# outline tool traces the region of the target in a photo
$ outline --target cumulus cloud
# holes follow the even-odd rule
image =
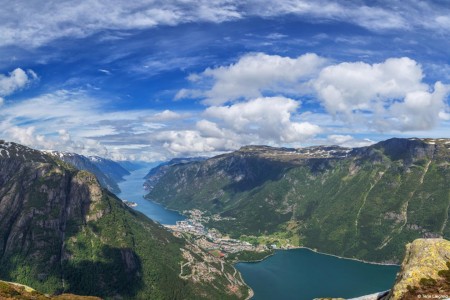
[[[156,134],[155,138],[163,143],[163,147],[168,150],[176,156],[185,154],[190,155],[211,153],[236,149],[239,145],[232,140],[223,138],[203,136],[198,130],[179,130],[173,131],[162,131]]]
[[[230,128],[237,133],[252,133],[257,134],[262,140],[290,143],[303,141],[321,132],[320,127],[308,122],[293,122],[290,117],[295,114],[300,104],[298,101],[282,97],[267,97],[265,98],[258,98],[245,102],[238,103],[228,106],[213,106],[206,109],[204,113],[205,116],[220,121],[226,128]]]
[[[314,54],[307,54],[294,58],[258,53],[243,55],[236,63],[207,69],[200,74],[191,74],[188,78],[194,88],[190,90],[182,89],[176,97],[201,97],[205,105],[213,105],[205,110],[205,116],[221,119],[223,123],[237,132],[249,131],[256,126],[261,131],[261,135],[271,139],[282,126],[284,134],[279,135],[279,142],[289,142],[300,139],[299,132],[316,132],[316,128],[305,123],[290,124],[286,120],[295,115],[296,102],[286,102],[282,105],[278,101],[273,109],[266,109],[261,99],[274,95],[280,95],[284,97],[301,99],[305,97],[310,101],[316,101],[321,104],[327,113],[355,128],[362,128],[384,132],[402,132],[414,130],[428,130],[437,125],[439,121],[447,119],[449,108],[447,102],[449,86],[439,82],[432,86],[424,81],[425,75],[421,65],[409,57],[389,58],[382,62],[370,64],[363,61],[334,63]],[[273,119],[283,120],[278,123],[272,123]],[[258,124],[258,118],[266,120]],[[257,124],[249,129],[249,123]],[[219,106],[228,103],[232,106]]]
[[[450,89],[450,85],[445,85],[437,81],[432,92],[428,91],[414,91],[406,94],[403,102],[395,102],[389,110],[391,116],[389,124],[398,127],[401,131],[422,130],[431,129],[437,125],[440,119],[445,119],[445,113],[442,112],[446,107],[445,98],[449,95]]]
[[[351,122],[358,120],[367,126],[382,131],[393,131],[426,130],[435,126],[439,120],[439,116],[447,107],[446,101],[449,91],[449,86],[438,82],[432,87],[423,82],[424,75],[421,66],[415,61],[409,58],[390,58],[381,63],[371,64],[360,62],[342,63],[325,67],[312,82],[317,94],[318,98],[329,113],[340,116]]]
[[[39,77],[37,75],[34,71],[30,70],[25,71],[21,68],[17,68],[11,72],[7,75],[0,74],[0,96],[4,97],[10,95],[15,92],[24,88]]]
[[[390,99],[401,98],[408,92],[427,90],[427,85],[422,82],[423,76],[421,66],[411,59],[405,57],[403,58],[391,58],[382,63],[374,64],[369,64],[362,62],[348,63],[346,62],[324,68],[313,82],[314,87],[327,110],[331,113],[350,113],[354,110],[371,110],[373,106],[379,103]]]
[[[231,101],[253,98],[261,96],[263,92],[269,92],[276,93],[282,91],[285,93],[294,93],[300,89],[306,89],[304,83],[319,71],[322,66],[326,63],[326,59],[310,53],[300,56],[296,58],[284,57],[276,55],[269,55],[262,53],[252,53],[242,57],[234,64],[227,66],[223,66],[213,69],[209,68],[200,74],[191,75],[189,79],[194,82],[207,84],[208,82],[212,82],[212,86],[203,95],[205,104],[212,105],[219,105]],[[199,95],[198,90],[186,90],[184,89],[179,91],[176,98],[195,96]]]

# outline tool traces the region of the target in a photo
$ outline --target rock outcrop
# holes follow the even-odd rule
[[[450,298],[450,241],[442,239],[418,239],[407,245],[407,251],[395,283],[388,296],[383,299],[390,300],[428,299],[439,299]]]
[[[27,286],[15,283],[7,282],[0,280],[0,299],[5,300],[13,300],[17,299],[26,300],[102,300],[98,297],[88,296],[80,296],[72,294],[63,294],[55,296],[46,295],[39,292]]]

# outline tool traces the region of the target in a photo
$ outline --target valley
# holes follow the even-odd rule
[[[450,172],[448,161],[450,157],[450,142],[446,139],[392,139],[367,147],[350,149],[335,147],[313,147],[301,149],[275,148],[258,146],[244,147],[237,151],[211,158],[205,161],[184,163],[172,165],[153,186],[146,197],[173,209],[180,210],[200,209],[221,216],[219,220],[209,219],[205,225],[233,238],[248,241],[261,241],[265,237],[272,237],[274,242],[280,245],[304,246],[335,255],[375,262],[399,263],[403,257],[405,244],[419,237],[447,237],[450,231],[447,224],[448,216]]]
[[[54,156],[13,143],[0,142],[1,179],[4,185],[0,190],[3,244],[1,278],[29,285],[48,293],[70,293],[107,298],[118,296],[133,299],[151,297],[157,299],[177,298],[196,299],[216,297],[230,299],[256,298],[265,299],[262,295],[273,292],[288,299],[294,294],[322,296],[313,285],[327,280],[336,281],[337,285],[325,284],[319,291],[332,295],[334,291],[348,297],[390,289],[397,267],[371,264],[329,256],[318,252],[360,260],[397,264],[404,252],[401,248],[418,237],[440,237],[448,232],[446,217],[434,225],[425,214],[421,224],[414,206],[428,199],[427,209],[439,209],[448,213],[448,197],[442,208],[432,207],[434,196],[446,190],[448,149],[448,140],[393,139],[365,148],[316,147],[304,149],[293,149],[250,146],[233,153],[207,159],[182,160],[151,172],[152,185],[143,184],[148,168],[138,168],[119,178],[120,196],[135,204],[132,208],[101,186],[94,175],[78,169]],[[334,222],[341,223],[344,236],[354,236],[353,248],[366,255],[353,255],[338,250],[349,241],[335,236],[330,240],[329,226],[339,229]],[[181,214],[146,199],[162,189],[178,192],[169,194],[173,202],[163,203],[169,207],[180,210]],[[375,242],[365,243],[366,250],[357,244],[374,236],[362,235],[382,229],[385,235]],[[314,265],[320,270],[333,269],[337,274],[332,277],[313,277]],[[280,282],[270,276],[261,277],[268,269],[290,277]],[[358,280],[358,290],[339,278],[339,274],[348,274],[350,281]],[[394,246],[399,247],[399,252],[376,259]],[[380,222],[367,223],[377,210]],[[398,204],[386,202],[393,191]],[[185,189],[190,185],[195,188],[195,195]],[[277,289],[264,290],[276,281]],[[366,275],[351,275],[353,269]],[[381,194],[386,197],[379,207]],[[434,191],[424,199],[427,190]],[[146,219],[145,214],[159,223]],[[312,231],[316,223],[321,227]],[[21,179],[21,188],[15,183]],[[185,175],[195,171],[195,176]],[[170,285],[176,289],[165,289]]]

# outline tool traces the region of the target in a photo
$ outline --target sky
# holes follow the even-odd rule
[[[392,137],[450,137],[450,1],[388,0],[318,0],[314,1],[296,0],[194,0],[82,0],[78,1],[56,0],[0,0],[0,139],[17,142],[34,148],[67,151],[88,155],[98,155],[118,160],[160,161],[174,157],[211,156],[251,144],[292,147],[329,144],[351,147],[365,146]]]

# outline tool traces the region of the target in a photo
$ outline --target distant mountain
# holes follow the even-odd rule
[[[234,152],[214,157],[207,160],[168,166],[164,172],[147,178],[152,188],[146,197],[173,209],[182,210],[196,208],[227,217],[217,221],[211,220],[209,227],[214,227],[235,237],[243,238],[268,236],[276,241],[282,239],[293,245],[303,245],[336,255],[380,262],[398,262],[403,258],[405,244],[420,237],[450,237],[449,215],[450,199],[450,139],[399,139],[395,138],[367,147],[350,149],[333,146],[324,146],[295,149],[260,146],[248,146]]]
[[[124,176],[130,173],[118,164],[111,160],[106,159],[98,157],[87,157],[79,154],[67,152],[62,152],[50,150],[46,150],[45,153],[49,154],[58,158],[72,165],[76,168],[80,170],[84,170],[88,171],[92,173],[96,176],[100,183],[102,187],[106,188],[110,191],[114,193],[120,193],[120,189],[117,183],[123,180],[122,176]]]
[[[144,186],[147,191],[150,191],[153,187],[156,182],[168,171],[170,166],[184,164],[191,162],[202,161],[206,159],[205,157],[192,157],[190,158],[176,158],[172,159],[169,161],[161,163],[155,167],[150,170],[148,174],[143,178],[147,180],[145,181]]]
[[[100,171],[108,177],[115,181],[117,183],[123,181],[124,181],[123,177],[129,175],[131,173],[120,164],[112,160],[104,158],[97,156],[88,156],[89,160],[96,166],[100,169]]]
[[[45,293],[72,293],[113,299],[230,299],[247,298],[249,290],[234,267],[213,256],[182,238],[178,238],[140,213],[129,208],[114,195],[102,188],[94,175],[86,171],[81,171],[61,160],[59,155],[51,155],[16,144],[0,141],[0,279],[27,285]]]

